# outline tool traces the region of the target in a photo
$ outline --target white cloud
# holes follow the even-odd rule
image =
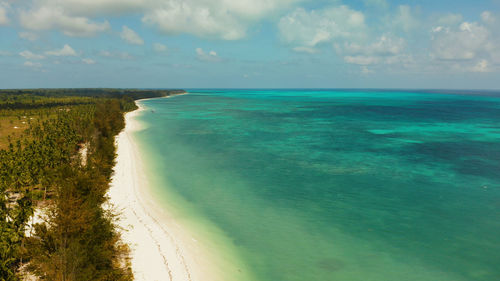
[[[364,65],[362,66],[361,67],[361,73],[365,74],[369,74],[374,73],[374,71],[368,68],[368,67]]]
[[[96,64],[96,61],[92,59],[88,58],[83,58],[82,61],[84,64],[89,64],[87,65]]]
[[[298,46],[293,48],[293,51],[298,52],[307,53],[312,54],[317,53],[320,51],[317,49],[312,47]]]
[[[484,11],[480,16],[481,16],[481,20],[485,23],[489,25],[492,25],[496,23],[496,19],[494,15],[492,13],[488,11]]]
[[[106,15],[116,15],[133,12],[141,11],[149,7],[156,2],[160,2],[161,1],[149,0],[36,0],[40,7],[45,6],[56,7],[60,7],[66,11],[69,15],[77,15],[91,17]]]
[[[354,43],[348,44],[344,44],[345,51],[351,54],[377,55],[382,56],[387,56],[396,55],[402,52],[406,44],[404,39],[387,35],[384,35],[379,37],[376,41],[371,44],[367,45],[362,45]]]
[[[467,60],[474,59],[487,46],[490,33],[488,29],[474,22],[463,22],[457,27],[459,28],[437,27],[433,28],[432,45],[433,52],[432,56],[438,59],[447,60]]]
[[[420,23],[416,16],[415,17],[415,12],[410,6],[406,5],[400,5],[398,8],[396,15],[391,19],[392,25],[393,23],[393,28],[402,30],[405,32],[409,32],[419,27]]]
[[[201,48],[196,48],[196,52],[197,56],[198,59],[203,61],[216,62],[220,61],[220,59],[215,51],[212,50],[207,53]]]
[[[104,57],[111,57],[113,56],[111,52],[109,51],[101,51],[99,54]]]
[[[482,24],[478,22],[469,22],[465,21],[451,26],[438,26],[433,28],[431,34],[431,51],[430,55],[431,63],[439,68],[447,71],[466,72],[491,72],[499,69],[500,59],[500,41],[497,26],[490,24],[496,20],[490,12],[483,12],[481,15]]]
[[[374,42],[366,45],[355,43],[344,43],[343,45],[335,44],[334,47],[338,54],[344,57],[344,61],[348,63],[362,65],[369,65],[382,63],[387,64],[392,64],[407,61],[409,57],[403,53],[406,47],[406,42],[404,39],[388,35],[383,35]]]
[[[142,14],[142,21],[147,24],[156,27],[162,32],[169,34],[187,33],[202,37],[230,40],[240,39],[245,37],[249,27],[263,19],[275,16],[278,12],[286,10],[296,3],[304,0],[170,0],[29,0],[33,4],[27,8],[20,8],[20,23],[26,28],[32,30],[59,30],[70,36],[91,36],[110,28],[107,22],[98,22],[94,20],[109,15],[113,16],[127,14]]]
[[[42,64],[38,62],[36,62],[26,61],[24,64],[24,66],[35,68],[41,68],[42,66]]]
[[[437,20],[438,25],[443,26],[449,26],[456,25],[462,22],[463,20],[463,16],[460,14],[456,14],[450,13],[442,16]]]
[[[99,55],[103,57],[113,58],[122,59],[127,59],[125,60],[133,59],[133,56],[126,52],[114,51],[110,51],[104,50],[100,52]]]
[[[160,43],[154,43],[153,46],[154,51],[159,52],[163,52],[167,51],[167,47],[164,45]]]
[[[409,64],[418,65],[420,72],[430,69],[472,71],[481,72],[498,70],[500,66],[500,38],[497,16],[493,11],[484,11],[476,23],[465,19],[461,14],[445,13],[440,15],[433,13],[423,21],[418,6],[393,6],[386,0],[363,0],[367,14],[341,4],[341,0],[331,0],[329,6],[315,10],[297,8],[296,4],[307,0],[27,0],[21,5],[11,8],[6,2],[13,6],[24,2],[17,0],[0,0],[0,25],[13,21],[14,11],[18,15],[20,25],[26,29],[19,31],[19,37],[28,40],[37,40],[41,30],[57,30],[69,36],[93,36],[111,29],[105,18],[127,14],[139,15],[144,23],[154,27],[167,34],[186,33],[212,39],[236,40],[245,37],[253,25],[271,19],[276,21],[280,37],[293,51],[311,54],[328,51],[322,47],[334,45],[337,53],[346,63],[359,65],[360,72],[375,71],[387,69]],[[121,35],[124,40],[132,44],[144,45],[144,40],[135,32],[124,25]],[[64,50],[45,50],[35,53],[25,51],[18,54],[33,62]],[[216,52],[198,48],[196,52],[197,59],[205,61],[222,61]],[[102,51],[99,56],[117,59],[132,59],[130,54],[118,51]],[[168,47],[159,43],[153,43],[152,50],[165,53]],[[78,58],[78,62],[83,63],[85,59]],[[106,59],[97,57],[99,62]]]
[[[246,33],[246,26],[235,17],[222,9],[215,9],[211,7],[205,7],[197,5],[191,1],[182,2],[180,1],[169,1],[164,4],[162,8],[148,12],[142,19],[144,23],[155,26],[161,31],[168,34],[189,33],[203,37],[214,37],[229,40],[235,40],[244,37]]]
[[[32,53],[31,51],[26,50],[21,52],[18,54],[26,59],[31,60],[37,60],[44,59],[45,57],[45,56]]]
[[[362,65],[367,65],[376,64],[380,62],[380,58],[379,57],[371,56],[357,55],[359,56],[346,56],[344,57],[344,61],[348,63]]]
[[[42,6],[37,9],[31,10],[29,11],[21,10],[19,16],[20,22],[23,27],[27,29],[36,31],[56,29],[68,36],[77,37],[86,37],[93,36],[98,33],[109,30],[111,25],[106,21],[100,23],[92,22],[89,18],[81,16],[75,16],[67,14],[65,10],[58,6],[50,7],[52,6]]]
[[[34,41],[38,39],[39,38],[38,34],[31,32],[19,32],[18,35],[20,38],[25,39],[30,41]]]
[[[319,44],[339,40],[361,38],[365,35],[366,27],[363,13],[353,10],[343,4],[342,6],[332,7],[321,10],[306,11],[304,8],[297,8],[296,10],[280,19],[278,26],[283,41],[300,48],[299,50],[307,50],[303,47],[313,48]]]
[[[62,49],[54,50],[45,52],[46,55],[51,56],[77,56],[77,54],[75,50],[72,47],[67,44],[65,44]]]
[[[10,23],[10,21],[7,14],[8,10],[10,7],[8,3],[4,2],[0,2],[0,26],[6,25]]]
[[[173,0],[169,1],[159,1],[155,7],[147,11],[142,19],[144,23],[155,26],[161,31],[168,34],[184,33],[188,33],[203,37],[217,38],[227,40],[236,40],[245,37],[248,27],[254,23],[280,10],[283,10],[299,0],[214,0],[210,1],[200,0]]]
[[[488,61],[483,59],[484,60],[480,60],[471,70],[473,72],[489,72],[490,70]]]
[[[122,29],[120,36],[122,39],[130,44],[137,45],[142,45],[144,44],[144,40],[133,30],[126,26],[123,26]]]
[[[500,47],[496,46],[498,47],[494,47],[490,52],[491,58],[493,62],[500,65]]]

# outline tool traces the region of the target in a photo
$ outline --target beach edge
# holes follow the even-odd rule
[[[115,139],[117,158],[108,195],[109,199],[108,203],[109,207],[119,213],[116,223],[120,232],[122,241],[130,247],[130,257],[131,267],[134,274],[134,280],[177,280],[181,281],[208,280],[222,280],[216,276],[210,268],[203,264],[203,256],[195,243],[185,229],[172,219],[160,208],[150,192],[148,180],[145,176],[143,163],[137,145],[134,141],[132,134],[141,128],[141,124],[134,118],[146,109],[136,101],[139,108],[125,114],[125,127]]]

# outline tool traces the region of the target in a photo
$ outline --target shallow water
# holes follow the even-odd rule
[[[148,129],[135,134],[141,149],[150,165],[157,187],[170,189],[165,194],[174,194],[184,201],[170,202],[189,220],[196,221],[201,218],[215,226],[237,252],[255,281],[331,280],[388,281],[394,280],[487,281],[500,279],[500,99],[491,93],[458,94],[391,91],[223,90],[192,90],[190,94],[167,99],[156,99],[140,101],[147,109],[138,118]]]

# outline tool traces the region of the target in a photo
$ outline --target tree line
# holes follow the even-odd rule
[[[0,108],[4,114],[25,114],[38,117],[30,120],[29,126],[18,139],[9,139],[8,148],[0,150],[0,280],[18,280],[27,274],[35,275],[39,280],[133,280],[130,268],[127,245],[121,244],[119,233],[114,224],[115,213],[102,208],[112,175],[115,158],[114,137],[125,127],[123,113],[136,109],[135,100],[141,98],[158,97],[181,93],[176,91],[85,89],[39,90],[0,90]],[[45,218],[43,222],[35,224],[32,232],[28,234],[27,226],[36,208],[44,205]],[[84,145],[87,150],[86,154],[79,153]]]

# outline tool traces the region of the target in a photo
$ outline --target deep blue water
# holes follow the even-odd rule
[[[189,94],[172,98],[140,101],[147,109],[138,119],[148,125],[146,130],[136,133],[142,148],[156,167],[155,174],[159,181],[169,182],[168,189],[188,201],[192,212],[212,222],[228,237],[255,280],[269,281],[316,280],[322,281],[367,280],[485,281],[500,280],[500,99],[494,92],[432,92],[337,90],[192,90]]]

